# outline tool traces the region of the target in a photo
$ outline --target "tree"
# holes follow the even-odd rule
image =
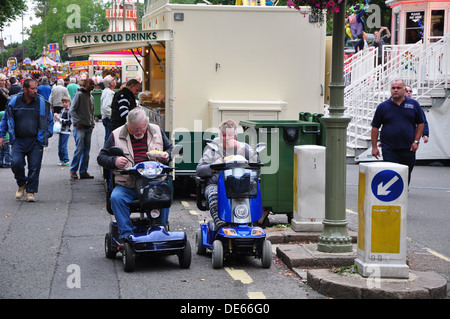
[[[69,2],[65,0],[33,0],[35,7],[35,13],[37,17],[41,18],[42,23],[32,26],[26,45],[26,55],[32,59],[36,59],[42,54],[43,48],[46,44],[53,43],[59,43],[60,52],[62,60],[65,61],[69,59],[68,55],[62,48],[62,41],[64,34],[74,33],[95,32],[100,32],[105,31],[108,27],[108,23],[105,17],[105,7],[102,0],[73,0]],[[45,43],[45,35],[47,35],[47,43]],[[56,8],[55,13],[52,11]]]
[[[20,16],[22,12],[26,10],[25,1],[26,0],[2,0],[1,2],[0,19],[0,29],[3,30],[4,26],[8,23],[15,20],[16,17]]]

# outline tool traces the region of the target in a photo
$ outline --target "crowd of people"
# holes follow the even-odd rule
[[[43,151],[48,145],[48,139],[55,135],[58,135],[58,148],[59,166],[69,166],[71,179],[90,179],[94,178],[88,171],[92,131],[95,125],[94,110],[94,100],[91,92],[94,88],[95,84],[93,80],[88,78],[79,82],[74,78],[59,79],[52,84],[45,75],[39,79],[31,78],[19,80],[13,76],[8,78],[0,72],[0,168],[11,168],[17,183],[16,199],[21,199],[25,196],[26,200],[30,202],[36,201],[35,195],[38,191],[40,173]],[[136,80],[129,80],[119,91],[115,92],[116,79],[110,75],[105,75],[102,85],[104,89],[102,93],[101,104],[102,121],[105,128],[105,143],[111,133],[111,125],[115,128],[122,126],[129,111],[137,106],[135,99],[136,94],[141,90],[141,84]],[[75,148],[71,162],[68,153],[68,145],[71,134],[74,138]]]

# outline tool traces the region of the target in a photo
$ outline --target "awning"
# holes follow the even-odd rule
[[[57,64],[57,63],[50,59],[48,56],[44,55],[45,56],[42,56],[38,59],[30,63],[33,65],[33,66],[37,64],[39,66],[41,65],[46,66],[50,65],[51,66],[56,66]]]
[[[172,40],[172,30],[143,30],[141,31],[137,31],[89,33],[65,34],[63,40],[63,49],[68,52],[69,56],[77,56],[84,55],[129,49],[147,46],[152,42],[167,41]]]

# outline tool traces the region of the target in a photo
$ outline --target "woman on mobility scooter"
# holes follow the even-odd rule
[[[237,141],[237,124],[232,120],[226,120],[219,125],[220,135],[221,136],[213,140],[218,145],[219,149],[218,151],[208,148],[203,155],[196,169],[197,176],[207,180],[204,194],[208,204],[211,216],[214,222],[216,229],[218,229],[224,226],[225,222],[219,218],[217,210],[218,182],[219,171],[215,171],[210,168],[210,164],[219,163],[223,163],[225,157],[233,155],[241,155],[251,162],[256,162],[257,158],[257,155],[248,144]]]
[[[97,158],[98,163],[105,168],[113,171],[115,187],[113,189],[110,197],[111,207],[116,219],[120,233],[119,238],[122,246],[125,239],[133,234],[133,226],[130,220],[130,203],[138,198],[135,188],[135,179],[133,175],[123,175],[118,173],[117,169],[123,170],[131,168],[138,163],[150,160],[160,162],[166,165],[170,160],[170,154],[172,149],[172,145],[158,125],[149,123],[149,119],[144,110],[136,108],[129,112],[127,119],[127,123],[113,131],[105,143],[104,147],[100,152]],[[125,156],[120,156],[110,155],[109,150],[113,146],[120,146],[124,151]],[[169,208],[161,209],[163,225],[166,226],[169,213]],[[147,153],[155,152],[155,150],[159,151],[158,157],[151,157]]]
[[[236,124],[232,121],[224,121],[219,127],[222,136],[212,141],[207,141],[207,148],[197,168],[197,207],[201,210],[210,210],[213,221],[201,223],[200,228],[196,235],[196,253],[203,256],[208,248],[212,254],[212,264],[215,269],[223,267],[223,260],[233,256],[253,256],[260,259],[262,268],[270,268],[272,261],[272,250],[270,241],[266,239],[266,234],[262,228],[255,225],[262,216],[262,203],[259,182],[259,176],[260,168],[265,164],[258,162],[258,154],[266,148],[264,143],[257,144],[254,151],[247,143],[241,143],[236,140]],[[204,198],[207,204],[202,204]]]

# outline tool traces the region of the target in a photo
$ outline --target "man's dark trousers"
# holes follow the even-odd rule
[[[43,155],[43,148],[35,137],[31,138],[16,138],[13,143],[11,154],[11,168],[15,178],[19,187],[27,183],[26,192],[31,193],[38,193],[39,177]],[[26,166],[25,158],[27,158],[28,168],[28,177],[25,173],[25,164]]]

